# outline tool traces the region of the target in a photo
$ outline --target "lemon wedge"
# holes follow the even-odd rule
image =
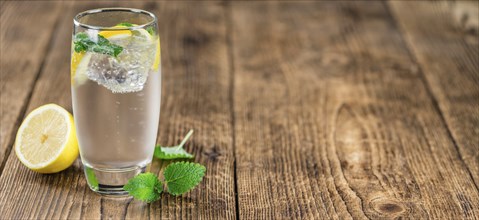
[[[71,81],[72,85],[80,85],[84,83],[88,78],[86,74],[87,68],[88,70],[88,65],[91,58],[92,54],[88,52],[84,52],[76,53],[78,52],[73,52],[71,62]]]
[[[161,62],[161,51],[160,40],[158,36],[158,42],[157,42],[155,58],[154,62],[152,66],[152,68],[154,71],[158,70],[159,66]]]
[[[86,74],[87,68],[88,70],[88,65],[92,55],[90,52],[84,52],[76,53],[78,52],[73,52],[71,60],[71,81],[72,85],[80,85],[84,83],[88,78]],[[133,33],[129,30],[113,30],[109,31],[100,31],[98,34],[110,40],[119,40],[131,37]],[[118,25],[113,28],[122,28],[127,26]]]
[[[78,52],[73,52],[71,60],[71,85],[80,85],[87,81],[88,77],[86,74],[90,60],[92,56],[92,52],[84,52],[76,53]],[[109,40],[121,40],[132,37],[133,33],[131,30],[109,30],[107,31],[100,31],[98,34],[104,37]],[[155,59],[151,68],[156,71],[159,67],[161,62],[161,51],[159,37],[156,46],[156,50]],[[154,37],[145,29],[138,29],[133,31],[137,33],[148,41],[153,41]],[[112,28],[124,28],[128,26],[118,25]]]
[[[138,29],[134,31],[138,32],[137,33],[148,41],[152,41],[153,39],[153,37],[147,30],[143,29]]]
[[[161,62],[161,51],[160,40],[158,36],[156,47],[155,59],[152,66],[152,69],[156,71],[158,69]],[[152,41],[155,39],[153,35],[150,34],[147,30],[143,29],[139,29],[135,30],[137,33],[148,41]]]
[[[129,30],[110,30],[108,31],[100,31],[99,34],[100,35],[110,40],[122,39],[125,38],[130,37],[132,36],[132,32]],[[116,26],[112,27],[114,28],[124,28],[127,26],[118,25]]]
[[[63,170],[69,167],[75,161],[79,154],[77,139],[73,118],[71,114],[63,108],[54,104],[46,104],[32,111],[23,121],[17,133],[14,149],[17,156],[23,164],[32,170],[41,173],[55,173]]]

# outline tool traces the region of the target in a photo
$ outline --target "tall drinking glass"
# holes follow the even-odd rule
[[[148,169],[152,159],[158,128],[160,109],[161,76],[160,59],[160,46],[157,28],[157,20],[154,14],[143,10],[124,8],[104,8],[85,11],[75,16],[72,43],[71,68],[71,82],[74,117],[82,161],[89,186],[92,190],[103,194],[118,195],[126,194],[122,187],[127,183],[128,179]]]

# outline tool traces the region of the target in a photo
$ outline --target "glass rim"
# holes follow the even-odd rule
[[[157,22],[157,17],[152,13],[148,11],[140,9],[130,8],[116,7],[112,7],[110,8],[104,8],[92,9],[81,12],[74,16],[73,23],[74,21],[74,25],[82,27],[87,29],[102,30],[131,30],[142,29],[153,24]],[[102,26],[91,25],[80,22],[79,19],[85,16],[104,12],[111,12],[113,11],[118,11],[144,14],[152,18],[154,18],[150,21],[145,23],[130,27],[114,27],[110,26],[106,27]]]

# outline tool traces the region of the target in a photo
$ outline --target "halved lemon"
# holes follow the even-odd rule
[[[46,104],[32,111],[23,121],[17,133],[14,150],[17,156],[23,164],[32,170],[41,173],[55,173],[63,170],[69,167],[75,161],[79,154],[77,138],[73,118],[71,114],[63,108],[54,104]]]

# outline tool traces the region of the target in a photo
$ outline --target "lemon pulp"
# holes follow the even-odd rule
[[[72,115],[60,106],[53,104],[47,104],[34,110],[25,118],[20,127],[17,134],[15,144],[15,151],[18,158],[24,165],[33,170],[42,173],[53,173],[58,172],[67,168],[73,163],[78,156],[79,152],[76,134]]]

